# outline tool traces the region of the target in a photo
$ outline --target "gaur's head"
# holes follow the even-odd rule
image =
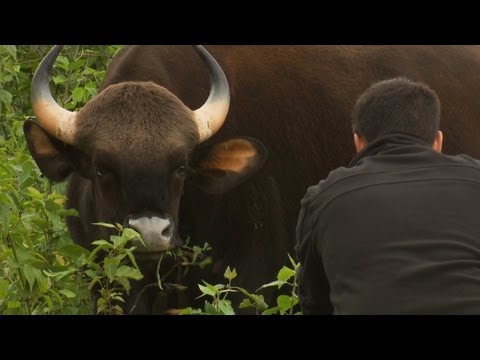
[[[98,221],[119,222],[136,229],[142,236],[145,245],[137,244],[137,251],[147,253],[159,253],[181,244],[179,233],[179,209],[185,181],[193,181],[201,191],[216,194],[228,191],[248,178],[262,166],[266,158],[266,151],[261,143],[249,138],[237,138],[225,140],[200,150],[196,147],[215,134],[222,126],[226,119],[230,102],[229,84],[223,70],[211,55],[201,46],[195,47],[209,71],[211,86],[210,94],[204,105],[193,111],[166,88],[152,82],[122,82],[108,86],[77,112],[70,112],[58,105],[50,94],[49,83],[52,67],[62,47],[58,46],[52,49],[39,66],[33,78],[31,99],[36,121],[27,120],[24,129],[30,151],[44,175],[53,181],[62,181],[73,172],[86,179],[85,186],[90,186],[94,195],[94,207]]]

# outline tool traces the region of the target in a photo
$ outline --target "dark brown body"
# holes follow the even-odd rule
[[[180,207],[179,230],[182,237],[190,236],[195,243],[209,242],[214,248],[214,279],[204,277],[209,282],[221,281],[226,266],[236,267],[239,277],[236,283],[253,291],[261,284],[274,280],[276,272],[287,260],[287,252],[293,253],[295,227],[301,200],[308,186],[316,183],[336,167],[347,165],[354,154],[351,131],[350,114],[356,99],[368,86],[377,81],[401,75],[430,85],[437,93],[442,104],[442,129],[445,135],[444,152],[449,153],[466,153],[480,158],[480,48],[472,46],[207,46],[208,51],[217,59],[225,72],[230,84],[231,104],[228,118],[218,133],[195,150],[229,137],[247,136],[259,140],[268,149],[268,159],[262,169],[249,180],[223,195],[207,195],[186,181]],[[199,107],[208,95],[209,81],[202,62],[190,46],[132,46],[122,50],[110,65],[102,89],[114,83],[126,81],[153,81],[167,88],[192,109]],[[90,198],[87,181],[74,173],[69,186],[70,207],[81,207],[80,200]],[[68,223],[76,241],[86,244],[92,240],[73,220]],[[83,217],[84,222],[94,221],[94,211],[88,211],[90,218]]]

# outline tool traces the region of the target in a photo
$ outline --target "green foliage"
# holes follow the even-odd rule
[[[278,314],[283,315],[288,314],[292,315],[299,302],[297,293],[296,293],[298,285],[297,279],[297,275],[300,264],[295,262],[293,258],[289,255],[288,255],[292,267],[283,266],[281,270],[278,273],[277,280],[259,287],[259,290],[270,287],[276,287],[279,289],[286,285],[290,290],[290,295],[279,295],[277,298],[277,304],[273,307],[265,310],[262,314],[265,315]],[[296,312],[295,314],[300,314],[300,312]]]
[[[161,283],[165,281],[168,277],[171,274],[176,270],[180,270],[181,272],[180,278],[185,278],[189,272],[190,268],[197,267],[204,269],[212,263],[212,257],[207,254],[213,249],[207,242],[202,246],[189,246],[190,239],[188,238],[185,245],[174,250],[166,252],[165,255],[172,257],[175,259],[173,267],[159,278],[159,287],[162,288]],[[168,283],[169,286],[178,287],[178,284],[172,283]],[[160,262],[158,268],[160,268]]]
[[[131,287],[130,280],[139,280],[143,278],[133,254],[134,247],[128,247],[127,244],[132,240],[141,238],[137,232],[129,228],[124,228],[119,224],[114,225],[110,224],[98,223],[97,225],[112,228],[112,226],[117,229],[118,235],[110,236],[109,241],[105,240],[98,240],[91,243],[97,247],[91,252],[88,258],[88,270],[84,271],[90,280],[88,287],[91,290],[95,287],[99,289],[99,296],[96,303],[97,314],[113,314],[118,315],[124,313],[119,303],[124,302],[124,294],[129,292]]]
[[[235,315],[235,311],[232,306],[231,301],[227,298],[230,293],[240,293],[245,297],[239,305],[239,309],[248,308],[254,308],[257,314],[268,315],[278,314],[281,315],[300,315],[301,313],[298,308],[298,298],[296,291],[298,284],[296,275],[298,271],[300,264],[295,262],[293,258],[289,255],[289,259],[292,267],[283,266],[277,276],[277,280],[262,286],[256,291],[271,287],[276,287],[279,289],[285,286],[291,290],[289,294],[282,294],[277,297],[275,306],[269,307],[265,300],[263,295],[253,294],[242,287],[232,286],[232,282],[237,276],[236,269],[227,268],[224,274],[227,284],[222,284],[212,285],[204,281],[204,285],[198,285],[202,294],[198,297],[208,297],[211,301],[205,300],[204,309],[194,309],[190,307],[184,309],[179,313],[182,315]]]
[[[142,290],[138,293],[131,311],[135,308],[139,300],[147,289],[153,288],[157,289],[157,299],[160,298],[166,300],[170,293],[181,293],[188,289],[182,282],[187,276],[191,268],[197,268],[204,269],[212,263],[212,258],[208,254],[211,249],[210,245],[206,243],[202,246],[189,246],[190,239],[188,238],[185,245],[170,251],[164,252],[158,261],[156,269],[156,281],[145,285]],[[165,304],[160,301],[154,310],[157,313],[169,313],[169,309],[165,308]],[[165,262],[167,266],[162,266]],[[175,308],[174,312],[178,311]]]
[[[64,184],[52,185],[42,177],[27,149],[22,127],[26,118],[33,115],[30,104],[30,86],[32,75],[39,63],[51,47],[39,46],[9,46],[0,46],[0,57],[2,61],[0,68],[0,314],[86,314],[94,312],[88,287],[81,269],[87,265],[89,251],[73,244],[65,228],[65,217],[77,215],[75,211],[65,209]],[[90,47],[66,46],[62,53],[62,57],[54,68],[52,92],[59,103],[70,109],[81,107],[94,94],[105,73],[106,66],[112,55],[118,50],[118,46],[94,46]]]

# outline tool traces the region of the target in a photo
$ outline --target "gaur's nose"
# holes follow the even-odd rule
[[[140,233],[145,245],[138,242],[136,251],[141,252],[156,252],[169,250],[175,246],[172,243],[172,237],[174,230],[174,225],[169,216],[165,217],[161,217],[151,214],[137,214],[128,216],[125,221],[127,225]]]

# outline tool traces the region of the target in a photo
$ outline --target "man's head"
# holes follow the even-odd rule
[[[354,139],[357,152],[362,150],[368,143],[390,133],[402,133],[417,137],[431,144],[435,150],[441,152],[443,137],[439,130],[440,116],[440,102],[436,93],[425,84],[400,77],[392,79],[379,82],[368,88],[359,98],[356,103],[352,114],[353,120],[352,126],[354,134]]]

